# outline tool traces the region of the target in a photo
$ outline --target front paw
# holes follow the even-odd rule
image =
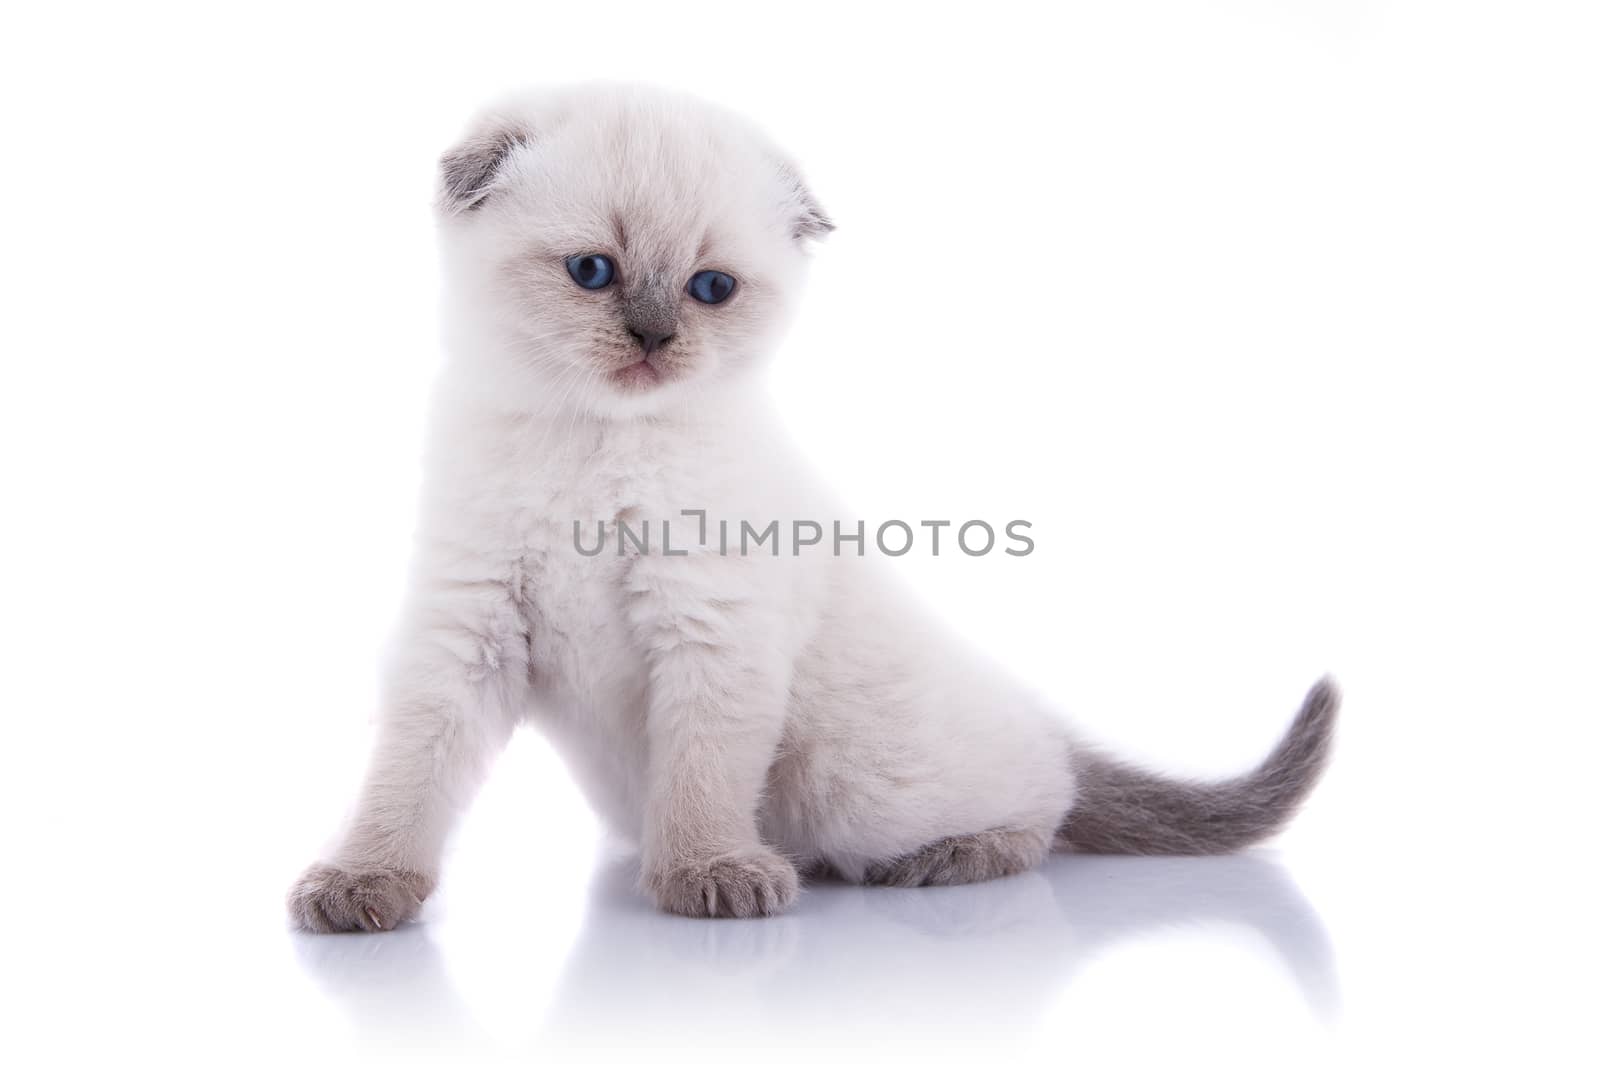
[[[434,884],[433,878],[416,872],[374,868],[345,869],[327,864],[316,864],[305,871],[289,892],[288,907],[291,919],[298,929],[322,933],[389,930],[415,917]]]
[[[690,917],[723,917],[744,918],[773,915],[787,907],[798,894],[799,879],[794,865],[776,853],[764,848],[747,850],[698,861],[669,865],[651,871],[645,879],[646,887],[663,910]]]

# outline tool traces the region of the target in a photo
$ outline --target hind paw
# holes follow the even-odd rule
[[[991,830],[945,838],[896,859],[869,866],[864,881],[869,884],[903,887],[963,884],[988,880],[1023,872],[1039,865],[1049,851],[1049,837],[1031,831]]]

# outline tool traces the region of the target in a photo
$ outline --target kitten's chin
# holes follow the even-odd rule
[[[626,392],[639,392],[653,389],[660,385],[664,379],[660,369],[648,360],[640,360],[630,365],[610,373],[610,380],[620,389]]]
[[[677,387],[683,376],[676,368],[662,365],[652,360],[641,360],[607,372],[602,375],[597,387],[589,392],[591,409],[607,417],[625,419],[654,415],[675,404],[680,399]]]

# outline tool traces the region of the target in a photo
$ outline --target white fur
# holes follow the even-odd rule
[[[515,99],[490,112],[474,134],[512,127],[520,136],[479,206],[443,212],[448,364],[439,383],[411,593],[385,690],[385,722],[359,813],[333,864],[341,869],[436,872],[444,835],[516,723],[533,722],[559,747],[596,808],[617,831],[643,845],[645,884],[672,908],[672,872],[752,863],[765,872],[766,912],[784,905],[794,890],[782,867],[825,863],[849,878],[943,838],[1001,828],[1051,837],[1074,799],[1065,727],[1032,697],[922,615],[877,559],[833,555],[827,543],[799,553],[730,555],[691,544],[685,508],[704,508],[712,521],[845,520],[776,429],[759,373],[797,299],[807,258],[793,218],[814,206],[779,154],[743,122],[695,102],[629,88],[588,88]],[[679,295],[693,270],[714,266],[740,279],[734,300],[709,308],[682,297],[674,363],[653,389],[625,389],[607,375],[638,356],[615,322],[618,295],[583,291],[564,274],[564,256],[612,249],[619,217],[628,233],[621,273],[659,272]],[[651,524],[651,553],[582,557],[573,546],[574,519],[592,543],[596,519]],[[694,548],[686,558],[659,553],[660,521],[671,520],[674,546]]]

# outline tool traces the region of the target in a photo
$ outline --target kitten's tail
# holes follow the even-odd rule
[[[1078,790],[1076,801],[1056,835],[1056,848],[1095,853],[1193,855],[1233,852],[1269,836],[1285,824],[1319,779],[1328,758],[1341,692],[1331,677],[1325,677],[1311,689],[1289,730],[1265,761],[1254,772],[1218,783],[1203,783],[1165,778],[1122,763],[1091,750],[1078,750],[1071,759]]]

